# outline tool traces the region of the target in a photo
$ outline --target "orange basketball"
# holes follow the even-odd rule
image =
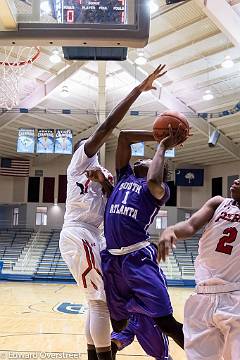
[[[185,141],[189,134],[189,124],[186,117],[181,113],[180,112],[172,111],[165,111],[156,118],[153,125],[153,133],[154,137],[158,142],[169,135],[169,124],[170,124],[173,131],[173,134],[178,130],[182,132],[182,137],[180,143],[181,143]],[[179,128],[179,124],[180,125],[180,129]]]

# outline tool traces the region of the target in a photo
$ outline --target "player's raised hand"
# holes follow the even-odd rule
[[[157,89],[154,85],[153,87],[153,82],[157,79],[163,76],[167,72],[165,69],[165,63],[164,65],[160,64],[155,70],[155,71],[148,76],[139,86],[139,89],[142,91],[156,90]]]
[[[85,173],[88,179],[95,182],[103,183],[105,179],[105,177],[103,173],[100,168],[93,168],[95,169],[87,170]]]
[[[177,237],[176,236],[172,228],[170,227],[163,231],[163,232],[160,236],[159,242],[158,245],[158,262],[162,261],[166,261],[166,257],[168,257],[170,252],[170,249],[176,248]]]
[[[182,143],[186,139],[187,135],[186,129],[180,124],[179,125],[177,129],[178,130],[173,131],[173,130],[170,123],[168,128],[169,130],[169,135],[164,138],[160,141],[160,146],[164,146],[165,149],[170,149]]]

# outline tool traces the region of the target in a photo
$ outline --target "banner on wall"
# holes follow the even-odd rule
[[[27,128],[28,129],[22,128],[21,127],[18,131],[17,148],[17,152],[22,153],[34,153],[35,143],[35,129]]]
[[[203,186],[204,180],[204,169],[177,169],[175,170],[176,184],[178,186]]]
[[[165,157],[168,158],[174,158],[176,156],[175,152],[175,148],[171,148],[173,149],[167,149],[165,152]]]
[[[73,146],[73,135],[71,130],[67,129],[58,129],[56,130],[55,145],[55,153],[62,154],[72,154]]]
[[[131,147],[131,155],[134,156],[144,156],[144,142],[140,142],[138,143],[132,144]]]
[[[38,129],[37,141],[37,145],[36,152],[39,153],[54,153],[54,130],[52,129]]]

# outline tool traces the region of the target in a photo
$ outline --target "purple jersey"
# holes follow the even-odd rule
[[[160,208],[169,198],[169,189],[166,183],[165,185],[165,194],[161,200],[157,200],[151,193],[148,188],[146,178],[136,178],[130,165],[128,165],[119,171],[118,176],[118,182],[114,188],[112,193],[107,203],[105,214],[105,234],[107,245],[107,249],[117,249],[135,244],[139,242],[146,241],[149,237],[147,230],[157,214]]]

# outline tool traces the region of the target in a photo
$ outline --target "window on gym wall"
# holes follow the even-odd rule
[[[19,208],[14,208],[13,211],[13,226],[17,226],[19,223]]]
[[[161,209],[158,213],[157,217],[156,218],[156,229],[166,229],[167,227],[167,213],[169,212],[162,210]]]
[[[47,207],[37,207],[36,216],[36,225],[47,225]]]

